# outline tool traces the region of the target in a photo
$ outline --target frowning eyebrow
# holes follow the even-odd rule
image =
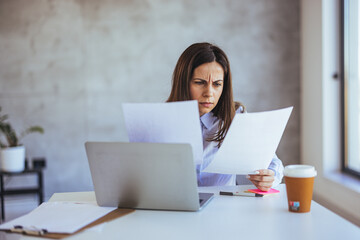
[[[207,80],[199,78],[195,78],[191,80],[197,80],[206,81],[207,83]],[[217,79],[219,80],[214,80],[214,82],[221,81],[223,81],[223,79]]]

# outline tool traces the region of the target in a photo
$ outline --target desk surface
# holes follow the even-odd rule
[[[360,239],[360,228],[349,222],[313,201],[311,213],[292,213],[287,210],[286,190],[284,185],[280,185],[278,189],[282,192],[278,194],[262,198],[231,196],[218,196],[219,190],[228,190],[223,187],[201,187],[200,192],[214,192],[216,196],[200,212],[163,211],[137,210],[133,213],[93,228],[73,236],[67,239],[172,239],[239,239],[243,238],[286,239],[356,239]],[[95,196],[93,192],[79,192],[77,193],[55,193],[49,201],[95,201]],[[249,186],[238,186],[231,189],[241,188],[246,190]],[[33,237],[21,237],[25,239],[37,239]]]

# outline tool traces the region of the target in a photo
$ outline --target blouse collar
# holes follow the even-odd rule
[[[201,116],[200,119],[202,123],[205,127],[206,129],[210,129],[214,123],[216,119],[216,117],[212,114],[214,113],[210,112],[208,113],[207,113]]]

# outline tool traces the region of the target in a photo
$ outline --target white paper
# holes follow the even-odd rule
[[[72,202],[45,202],[30,213],[0,225],[0,229],[7,230],[12,228],[18,224],[27,230],[38,230],[45,229],[51,233],[68,233],[70,234],[75,232],[83,227],[104,216],[117,208],[113,207],[100,207],[95,204]]]
[[[158,103],[124,103],[123,108],[125,123],[130,143],[131,142],[145,142],[168,143],[187,143],[191,144],[193,151],[195,164],[202,163],[203,146],[199,113],[197,101],[184,101],[182,102]]]
[[[214,159],[203,171],[210,172],[228,174],[247,174],[256,170],[268,168],[274,155],[284,131],[286,125],[292,111],[293,107],[292,107],[271,111],[254,113],[236,114],[233,120],[226,136]]]

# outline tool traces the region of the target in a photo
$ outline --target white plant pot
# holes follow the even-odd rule
[[[25,167],[25,147],[23,146],[18,146],[16,147],[12,147],[8,148],[0,149],[0,163],[1,163],[0,167],[2,171],[11,172],[19,172],[24,171]]]

